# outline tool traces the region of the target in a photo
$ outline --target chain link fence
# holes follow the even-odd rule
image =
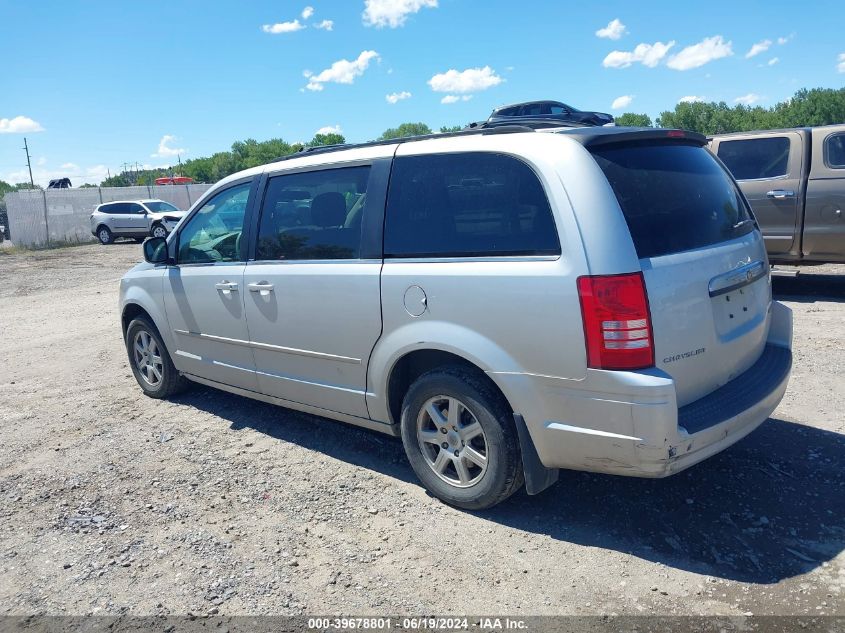
[[[5,197],[8,217],[10,238],[15,245],[30,248],[57,246],[95,241],[95,237],[91,234],[90,216],[96,206],[102,203],[118,200],[160,199],[186,210],[212,185],[202,184],[187,185],[143,186],[100,188],[25,190],[7,193]]]

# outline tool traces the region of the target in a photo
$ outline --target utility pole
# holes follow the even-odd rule
[[[31,169],[31,164],[27,141],[26,137],[24,137],[25,146],[24,148],[26,153],[27,159],[27,163],[30,177],[30,181],[33,188],[34,188],[34,182]]]

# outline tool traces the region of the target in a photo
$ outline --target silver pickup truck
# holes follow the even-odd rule
[[[763,233],[769,258],[774,263],[813,263],[834,262],[845,263],[845,124],[821,127],[749,132],[713,136],[710,140],[710,148],[730,169],[751,205]]]

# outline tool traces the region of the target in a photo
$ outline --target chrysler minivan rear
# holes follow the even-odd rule
[[[585,147],[610,186],[636,252],[639,268],[578,277],[577,284],[582,309],[587,376],[576,384],[556,385],[549,378],[539,389],[545,403],[526,412],[541,461],[548,467],[564,467],[641,476],[664,476],[691,465],[739,440],[763,422],[783,398],[791,366],[791,311],[772,299],[769,270],[763,239],[745,199],[724,166],[704,148],[704,136],[676,131],[644,131],[615,135],[573,134]],[[572,207],[582,226],[587,226],[594,209]],[[606,235],[608,247],[620,236]]]

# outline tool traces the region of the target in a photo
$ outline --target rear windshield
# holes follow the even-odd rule
[[[670,144],[635,144],[598,147],[591,152],[603,171],[616,195],[628,225],[639,258],[654,257],[704,247],[744,235],[755,229],[755,225],[733,181],[708,151],[702,147],[674,143]]]

